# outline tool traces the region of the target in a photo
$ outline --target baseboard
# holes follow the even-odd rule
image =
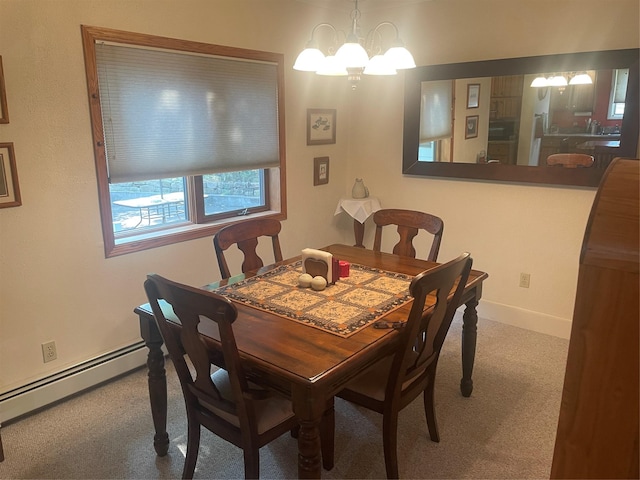
[[[88,361],[27,385],[15,389],[0,395],[0,423],[5,422],[35,411],[46,406],[87,389],[98,385],[137,368],[145,364],[148,350],[142,341]]]
[[[541,313],[507,305],[492,302],[482,299],[477,308],[479,317],[506,324],[554,336],[562,338],[569,339],[571,331],[571,320],[553,316]]]

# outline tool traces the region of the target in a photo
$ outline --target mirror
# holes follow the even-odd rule
[[[588,186],[597,186],[610,160],[618,156],[636,158],[639,132],[638,63],[640,49],[618,50],[517,58],[419,67],[405,72],[404,138],[403,142],[403,173],[409,175],[436,176],[533,183]],[[439,138],[436,133],[421,131],[421,116],[428,114],[439,119],[438,109],[423,105],[421,101],[443,86],[450,89],[453,98],[451,139],[432,143],[440,149],[433,157],[424,152],[425,138]],[[623,119],[606,120],[609,98],[603,108],[601,97],[610,95],[613,70],[629,68],[629,72]],[[569,76],[582,72],[588,73],[595,83],[588,85],[570,85],[561,90],[556,87],[531,88],[531,81],[542,74],[563,73]],[[589,168],[568,168],[546,165],[546,156],[560,152],[575,152],[592,154],[596,162]],[[606,93],[598,93],[604,88]]]

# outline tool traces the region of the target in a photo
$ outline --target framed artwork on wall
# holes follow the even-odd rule
[[[13,143],[0,143],[0,208],[14,207],[21,205],[21,200],[15,158]]]
[[[466,125],[465,132],[465,139],[474,138],[478,136],[478,125],[479,115],[473,116],[467,116],[465,124]]]
[[[314,158],[314,186],[326,184],[329,182],[329,156],[319,157]]]
[[[307,145],[336,144],[336,109],[307,109]]]
[[[4,124],[9,123],[9,118],[7,104],[5,84],[3,70],[2,62],[2,58],[0,55],[0,124]]]
[[[479,108],[479,104],[480,84],[467,84],[467,109]]]

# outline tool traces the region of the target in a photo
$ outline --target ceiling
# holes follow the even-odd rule
[[[434,0],[358,0],[358,9],[363,12],[379,9],[386,9],[395,6],[428,2]],[[354,8],[355,4],[355,0],[296,0],[296,1],[319,7],[341,10],[351,12]]]

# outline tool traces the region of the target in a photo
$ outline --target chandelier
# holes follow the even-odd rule
[[[298,56],[293,67],[296,70],[314,72],[319,75],[336,76],[347,76],[354,89],[362,74],[367,75],[397,75],[397,70],[415,68],[416,64],[411,53],[407,50],[399,36],[398,28],[393,22],[385,21],[380,23],[364,37],[360,37],[358,0],[355,0],[355,8],[351,13],[351,29],[347,35],[340,31],[346,40],[339,46],[339,31],[332,25],[328,23],[320,23],[313,28],[310,39],[305,48]],[[333,43],[327,50],[327,56],[322,52],[315,37],[317,31],[321,28],[327,28],[333,31]],[[393,27],[395,34],[395,38],[386,50],[383,49],[381,29],[387,26]]]

